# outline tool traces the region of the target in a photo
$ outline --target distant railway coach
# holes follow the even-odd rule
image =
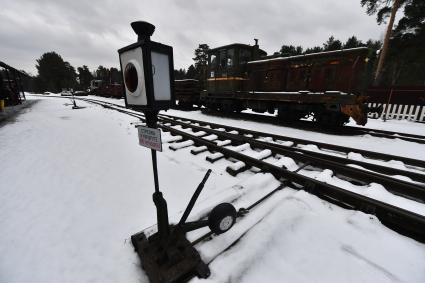
[[[101,80],[92,80],[90,84],[90,94],[95,95],[107,97],[121,98],[123,97],[122,86],[121,84],[117,83],[107,83]]]
[[[175,92],[178,96],[177,101],[178,99],[178,107],[182,109],[186,109],[191,108],[195,105],[201,106],[202,104],[200,100],[200,95],[202,88],[198,80],[192,79],[187,79],[183,80],[175,80]]]

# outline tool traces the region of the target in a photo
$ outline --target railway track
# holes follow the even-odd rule
[[[349,126],[325,128],[318,126],[317,124],[310,121],[302,120],[291,122],[284,122],[280,121],[274,116],[251,113],[231,113],[215,112],[211,110],[204,111],[206,114],[211,113],[232,118],[249,120],[271,124],[281,125],[288,127],[317,132],[321,132],[330,134],[347,135],[367,135],[384,138],[393,139],[398,139],[416,143],[425,144],[425,135],[412,134],[408,133],[390,131],[363,127]],[[95,99],[76,97],[76,99],[88,101]],[[117,107],[124,107],[121,105],[109,102],[104,102]],[[48,97],[67,98],[71,97],[53,96]],[[206,110],[201,108],[192,108],[195,110]],[[37,95],[41,97],[47,97],[42,95]]]
[[[364,150],[347,147],[326,143],[317,142],[309,140],[301,139],[288,136],[270,134],[268,133],[265,135],[274,139],[287,140],[291,141],[297,144],[312,144],[325,150],[341,152],[347,154],[351,152],[356,152],[361,154],[365,157],[375,159],[388,161],[391,160],[398,160],[409,166],[425,168],[425,161],[403,157],[399,156]],[[258,131],[250,130],[219,124],[198,120],[172,116],[173,115],[162,115],[171,118],[176,118],[184,121],[188,121],[202,125],[208,125],[214,128],[224,128],[229,131],[237,131],[246,135],[252,135],[255,137],[260,137],[265,134]],[[403,136],[409,138],[414,138],[414,140],[409,140],[407,141],[417,142],[417,139],[425,139],[425,136],[385,131],[381,131],[394,136],[391,138],[397,138],[397,136]],[[109,102],[101,101],[111,106],[126,109],[124,106]],[[89,102],[97,102],[98,100],[83,98],[77,98]],[[369,129],[365,129],[357,127],[350,127],[353,128],[369,131],[375,131],[379,132],[380,130]],[[271,116],[257,115],[258,116],[270,117]],[[306,121],[311,127],[311,123]]]
[[[271,124],[281,125],[292,128],[325,133],[343,135],[368,135],[385,138],[396,139],[396,138],[412,142],[425,143],[425,136],[421,135],[398,132],[354,126],[332,127],[327,126],[325,127],[311,121],[305,120],[301,120],[288,122],[282,121],[277,119],[276,115],[268,115],[252,113],[247,113],[243,112],[239,113],[233,112],[232,113],[226,112],[220,112],[200,107],[194,107],[192,108],[178,108],[176,109],[185,111],[192,110],[197,110],[201,111],[206,115],[210,114],[216,116],[223,116],[235,119],[240,119],[249,120]],[[416,122],[420,124],[424,122]]]
[[[311,175],[305,173],[316,171],[332,170],[334,176],[354,184],[366,186],[373,182],[383,185],[387,190],[396,195],[418,202],[425,203],[425,192],[424,181],[425,165],[424,161],[334,145],[322,143],[314,143],[319,147],[339,154],[326,154],[303,149],[300,144],[311,144],[311,141],[270,134],[217,124],[167,115],[159,115],[159,126],[162,130],[171,134],[174,138],[169,141],[170,149],[177,150],[191,146],[191,154],[197,154],[208,151],[207,160],[214,162],[221,159],[227,159],[231,163],[225,170],[234,176],[248,169],[270,173],[283,183],[282,187],[271,192],[247,208],[240,210],[240,217],[259,203],[268,198],[283,187],[290,187],[297,190],[304,190],[332,203],[348,209],[353,209],[375,215],[386,226],[400,233],[425,243],[425,217],[416,213],[316,179]],[[369,158],[385,160],[400,160],[406,164],[408,170],[402,170],[368,162],[353,160],[340,156],[352,152],[358,152]],[[144,122],[144,114],[129,110],[122,106],[107,102],[83,98],[81,100],[115,110],[140,119]],[[395,178],[394,175],[408,176],[411,180],[406,181]],[[196,243],[208,236],[207,234],[193,242]],[[292,160],[293,166],[288,165],[288,160]]]
[[[325,128],[318,126],[318,124],[310,121],[303,120],[288,122],[279,121],[276,116],[271,116],[252,113],[226,113],[210,111],[203,111],[207,114],[210,113],[238,119],[243,119],[272,124],[283,125],[287,127],[325,133],[343,135],[367,135],[384,138],[393,139],[399,139],[411,142],[425,144],[425,136],[421,135],[397,132],[369,128],[363,127],[349,126]]]

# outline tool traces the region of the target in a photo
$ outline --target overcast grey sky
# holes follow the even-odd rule
[[[212,1],[200,0],[110,0],[100,1],[94,0],[0,0],[0,60],[36,75],[35,60],[45,52],[55,51],[72,64],[75,68],[84,64],[92,70],[98,66],[119,67],[117,49],[133,42],[137,39],[129,24],[135,20],[144,20],[152,23],[157,27],[152,40],[173,46],[175,68],[187,68],[192,62],[193,52],[199,43],[207,43],[211,48],[235,42],[253,44],[253,38],[258,38],[260,47],[270,54],[279,50],[282,44],[292,44],[307,47],[322,44],[331,34],[344,41],[352,34],[365,41],[370,38],[379,39],[383,37],[385,26],[377,26],[374,16],[367,16],[359,0],[264,0],[260,1],[236,0],[216,0]]]

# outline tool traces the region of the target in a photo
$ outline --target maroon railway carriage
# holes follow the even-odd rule
[[[325,125],[344,125],[351,117],[360,125],[366,124],[367,118],[367,110],[364,104],[366,97],[359,95],[366,68],[368,49],[364,47],[287,57],[262,57],[257,44],[253,46],[237,44],[212,49],[209,54],[207,88],[201,94],[201,101],[207,108],[227,112],[240,111],[249,108],[257,112],[266,112],[273,113],[277,110],[279,119],[286,121],[294,121],[304,117],[311,116],[318,122]],[[242,54],[252,55],[249,61]]]
[[[364,89],[363,76],[367,61],[367,57],[369,50],[365,47],[356,48],[316,53],[287,57],[281,57],[248,62],[249,78],[248,90],[275,92],[282,91],[294,91],[307,90],[313,92],[338,91],[359,94],[362,89]]]
[[[101,80],[93,80],[91,81],[90,90],[90,94],[95,95],[102,96],[106,97],[121,98],[123,97],[122,86],[121,84],[115,83],[107,83]]]

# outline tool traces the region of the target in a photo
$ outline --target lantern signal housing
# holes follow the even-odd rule
[[[122,48],[118,50],[123,78],[123,89],[126,107],[136,110],[147,111],[153,111],[166,110],[175,105],[174,90],[174,81],[173,50],[171,46],[166,45],[149,40],[156,27],[149,23],[140,21],[130,24],[138,36],[137,42]]]

